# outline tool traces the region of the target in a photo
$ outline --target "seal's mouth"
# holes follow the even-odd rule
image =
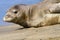
[[[12,18],[7,16],[6,15],[3,19],[3,21],[8,22],[12,21]]]

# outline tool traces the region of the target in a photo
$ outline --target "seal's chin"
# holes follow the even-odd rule
[[[7,22],[11,22],[12,20],[12,18],[8,18],[4,17],[3,20],[3,21]]]

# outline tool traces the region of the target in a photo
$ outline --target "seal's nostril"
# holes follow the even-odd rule
[[[10,17],[10,15],[6,15],[6,17]]]

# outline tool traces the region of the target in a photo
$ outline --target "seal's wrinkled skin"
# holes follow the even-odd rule
[[[50,25],[60,23],[60,2],[59,4],[60,0],[53,0],[55,1],[51,0],[44,0],[43,2],[36,4],[32,5],[28,5],[22,4],[16,5],[10,8],[7,12],[3,19],[4,21],[8,22],[12,22],[23,26],[24,27],[38,27]]]

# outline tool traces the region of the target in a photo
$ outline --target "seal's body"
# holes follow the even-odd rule
[[[22,4],[16,5],[10,8],[7,12],[6,16],[4,17],[4,21],[11,22],[22,25],[22,26],[27,27],[37,27],[49,25],[53,24],[60,23],[60,13],[59,15],[60,11],[60,3],[54,2],[49,1],[51,2],[49,2],[46,0],[42,2],[37,4],[32,5],[28,5]]]

